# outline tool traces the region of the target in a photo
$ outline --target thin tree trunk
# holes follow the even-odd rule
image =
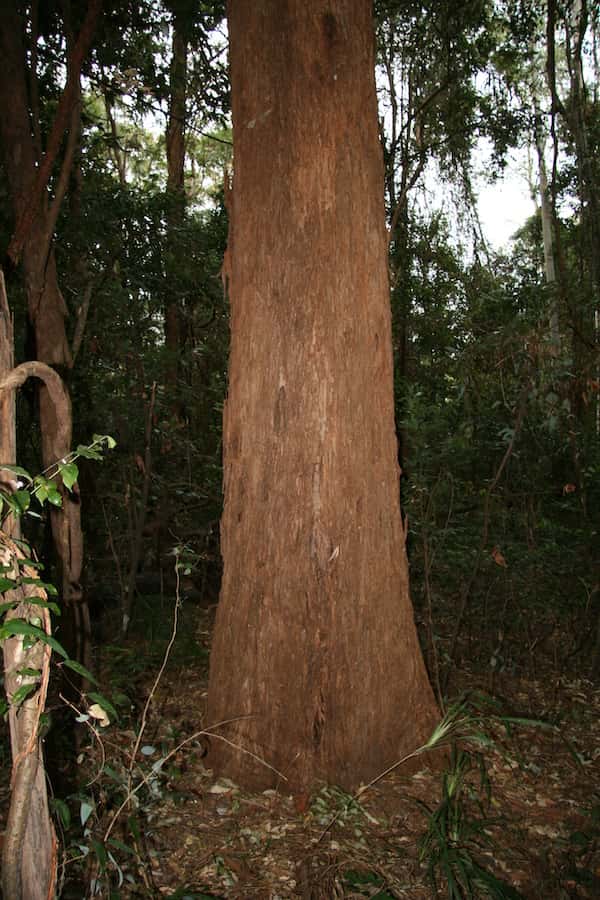
[[[555,262],[553,233],[554,229],[553,212],[545,156],[545,141],[542,126],[538,100],[534,93],[533,99],[535,120],[535,130],[534,135],[538,162],[539,184],[544,255],[544,267],[545,279],[549,294],[548,315],[550,335],[554,353],[558,354],[560,347],[560,334],[558,304],[557,279]]]
[[[67,310],[58,282],[52,235],[74,154],[79,120],[79,75],[84,56],[90,44],[94,27],[101,8],[101,0],[90,0],[87,14],[75,44],[70,46],[68,57],[68,79],[49,137],[46,153],[39,160],[39,122],[31,126],[27,84],[37,77],[33,70],[27,78],[23,23],[15,4],[0,4],[0,46],[3,62],[0,72],[0,135],[16,226],[9,250],[12,260],[22,259],[29,320],[34,332],[36,358],[65,374],[72,366],[72,357],[65,326]],[[83,554],[79,496],[76,485],[70,493],[61,487],[63,506],[51,512],[52,533],[61,568],[62,596],[72,614],[75,646],[70,648],[73,655],[89,666],[90,621],[80,584]],[[67,455],[71,447],[71,412],[69,404],[67,423],[58,423],[47,389],[43,384],[39,394],[39,413],[43,463],[45,467]],[[46,185],[69,116],[69,135],[53,201],[49,203]]]
[[[167,187],[169,244],[177,245],[177,231],[182,227],[185,213],[184,169],[185,163],[185,131],[187,64],[187,41],[179,18],[174,15],[170,80],[170,108],[166,139],[167,159]],[[175,254],[168,251],[167,276],[169,295],[165,311],[165,342],[167,357],[165,384],[170,405],[176,418],[180,417],[182,410],[181,399],[178,395],[179,358],[181,351],[181,315],[180,300],[176,294],[174,275]]]
[[[253,3],[230,0],[229,19],[235,166],[229,242],[231,318],[229,389],[224,418],[225,503],[221,531],[224,574],[211,657],[208,714],[212,723],[243,716],[223,731],[230,744],[213,741],[211,764],[245,784],[305,792],[321,778],[350,788],[373,777],[427,739],[438,715],[413,623],[399,498],[399,475],[394,420],[391,330],[381,148],[378,135],[370,0],[259,0]],[[274,766],[270,770],[243,751],[249,751]]]
[[[3,896],[9,900],[45,900],[53,895],[56,878],[56,837],[49,813],[46,778],[41,741],[39,737],[39,719],[44,707],[46,682],[17,709],[11,703],[8,716],[13,764],[11,780],[11,796],[2,850],[2,880]],[[40,644],[25,651],[21,637],[15,636],[3,641],[4,684],[8,700],[24,680],[17,672],[24,667],[47,668],[48,654]],[[11,465],[16,463],[15,389],[0,390],[0,462]],[[12,372],[14,363],[12,318],[7,301],[3,274],[0,269],[0,384]],[[19,551],[11,539],[20,537],[19,523],[9,515],[0,534],[0,561],[11,568]],[[22,602],[9,616],[30,617],[32,612],[27,603],[27,592],[41,594],[30,585],[20,588]],[[0,471],[3,489],[12,492],[16,487],[13,473]],[[34,606],[36,618],[44,617],[49,622],[47,611]],[[15,597],[4,594],[4,602]]]

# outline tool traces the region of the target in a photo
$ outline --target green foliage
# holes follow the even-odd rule
[[[479,794],[484,791],[489,795],[490,789],[482,759],[478,760],[480,777],[479,788],[471,789],[468,779],[475,763],[472,754],[453,747],[450,768],[443,774],[442,797],[437,809],[431,810],[425,807],[428,819],[427,829],[420,842],[420,857],[426,864],[437,894],[437,873],[442,876],[448,888],[448,897],[452,900],[462,900],[467,897],[490,896],[500,898],[516,898],[520,896],[516,891],[504,885],[482,866],[476,859],[483,846],[494,846],[486,832],[487,824]],[[468,814],[464,797],[465,791],[478,810],[475,814]]]
[[[573,648],[580,630],[589,632],[585,611],[589,595],[584,588],[572,591],[573,571],[588,586],[595,582],[589,548],[595,543],[594,513],[599,484],[595,471],[599,444],[591,414],[598,400],[592,374],[576,375],[570,347],[564,344],[556,355],[543,322],[547,305],[538,245],[539,230],[532,229],[518,239],[511,257],[497,257],[494,269],[462,262],[440,217],[428,223],[412,222],[402,274],[393,291],[394,345],[397,351],[396,399],[401,451],[403,509],[408,516],[413,595],[419,609],[430,601],[438,636],[445,626],[439,615],[447,602],[459,609],[464,598],[469,623],[481,631],[480,664],[494,668],[498,659],[492,642],[501,630],[505,638],[501,666],[508,668],[530,664],[521,636],[529,630],[532,612],[547,625],[557,617],[569,625]],[[450,663],[443,640],[439,645],[442,663]],[[507,566],[499,564],[495,549],[500,550]]]
[[[489,868],[489,863],[497,860],[498,850],[490,829],[501,823],[498,819],[490,816],[492,786],[489,780],[483,751],[499,745],[501,731],[509,738],[515,728],[529,728],[556,729],[547,722],[506,713],[499,702],[483,694],[473,693],[463,696],[450,705],[439,727],[428,743],[438,746],[452,742],[449,763],[442,776],[441,797],[437,806],[431,807],[419,801],[419,805],[426,814],[427,825],[419,844],[421,861],[426,865],[436,896],[440,896],[440,881],[444,884],[449,900],[466,900],[470,898],[490,897],[496,900],[519,900],[522,894],[502,880]],[[511,752],[502,747],[502,752]]]
[[[55,809],[64,831],[63,840],[71,878],[85,880],[98,895],[107,896],[139,881],[141,872],[150,872],[151,861],[148,856],[144,834],[148,822],[162,810],[165,802],[181,804],[189,798],[187,788],[179,785],[182,768],[179,758],[183,752],[203,756],[204,750],[198,742],[202,733],[183,735],[173,728],[144,744],[143,737],[147,722],[145,710],[138,722],[135,718],[130,699],[117,689],[110,693],[124,720],[121,735],[127,739],[123,754],[111,754],[110,763],[102,753],[96,776],[91,782],[62,801]],[[114,647],[108,656],[111,673],[106,678],[113,684],[122,684],[131,690],[131,681],[148,670],[149,660],[134,648]],[[100,704],[113,718],[117,712],[103,695],[90,691],[86,697]],[[149,704],[172,648],[170,642],[162,652],[162,664],[147,703]],[[89,754],[88,765],[99,764],[92,748],[84,748],[83,755]],[[78,721],[86,721],[95,715],[91,707]],[[175,637],[179,611],[177,605],[171,636]],[[181,888],[181,896],[187,896],[186,889]]]
[[[354,870],[348,870],[343,873],[343,881],[344,885],[351,889],[353,896],[366,896],[375,900],[393,900],[393,895],[385,890],[385,880],[375,872],[366,872]]]
[[[31,550],[26,541],[19,541],[26,555],[14,558],[12,565],[1,567],[0,584],[0,594],[9,594],[10,599],[0,605],[0,616],[5,616],[0,628],[0,642],[15,637],[21,637],[24,651],[39,643],[43,643],[61,657],[65,666],[76,672],[86,680],[95,683],[96,679],[81,663],[72,659],[59,641],[42,627],[42,620],[35,612],[36,608],[48,610],[58,616],[62,613],[58,604],[35,595],[23,596],[19,591],[19,587],[33,585],[51,596],[57,596],[57,590],[53,585],[29,574],[29,569],[42,569],[43,565],[30,559]],[[104,449],[113,449],[116,445],[114,439],[107,435],[94,435],[90,445],[80,445],[66,457],[51,466],[41,475],[33,477],[21,466],[7,465],[2,468],[19,479],[19,489],[13,492],[5,488],[0,489],[0,506],[4,519],[9,513],[19,517],[28,513],[31,499],[35,498],[41,508],[46,503],[59,506],[63,503],[55,479],[60,478],[67,490],[72,490],[79,474],[75,460],[79,458],[102,460]],[[38,690],[42,675],[40,670],[25,666],[17,674],[27,679],[9,698],[12,706],[19,707],[31,693]],[[23,604],[25,598],[28,609],[28,618],[6,615]],[[95,702],[116,715],[110,703],[100,695],[90,696]]]
[[[3,522],[7,515],[12,514],[19,518],[30,511],[31,500],[35,499],[42,508],[46,502],[59,508],[62,504],[62,498],[55,479],[60,478],[68,492],[72,490],[79,476],[79,469],[74,460],[81,458],[102,461],[104,449],[113,449],[117,444],[110,435],[94,435],[90,445],[79,445],[63,459],[56,462],[40,475],[33,477],[22,466],[6,465],[2,468],[20,479],[17,483],[18,487],[15,491],[0,490],[0,510]],[[51,593],[55,590],[51,585],[40,584]]]

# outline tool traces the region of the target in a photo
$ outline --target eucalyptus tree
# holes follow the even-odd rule
[[[350,787],[373,777],[426,740],[438,716],[414,626],[399,500],[399,478],[394,421],[392,359],[382,161],[377,124],[370,0],[314,0],[263,0],[250,4],[234,0],[228,5],[235,163],[230,208],[230,235],[224,270],[231,301],[231,345],[228,395],[224,419],[225,503],[221,526],[224,573],[211,656],[208,708],[210,723],[230,721],[211,748],[211,763],[242,783],[265,786],[285,783],[287,789],[303,793],[321,778]]]

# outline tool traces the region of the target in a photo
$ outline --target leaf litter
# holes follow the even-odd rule
[[[425,769],[409,777],[398,769],[354,800],[335,786],[323,786],[309,798],[295,798],[273,790],[250,794],[226,778],[215,779],[205,762],[203,744],[195,740],[178,751],[160,773],[158,784],[134,809],[140,833],[131,855],[119,860],[120,886],[113,897],[227,898],[269,900],[298,897],[308,900],[369,897],[420,900],[449,896],[442,876],[436,894],[420,849],[429,818],[441,798],[441,773]],[[494,694],[519,715],[558,723],[554,729],[513,728],[509,737],[498,732],[484,752],[490,794],[480,834],[479,861],[525,898],[555,900],[600,897],[600,689],[585,678],[541,671],[534,674],[495,674]],[[173,664],[168,665],[149,710],[148,729],[137,757],[146,771],[155,757],[202,729],[207,687],[206,666]],[[104,737],[105,766],[117,773],[132,743],[131,723],[124,727],[112,726]],[[482,689],[482,673],[463,664],[454,674],[454,692]],[[92,748],[83,754],[82,774],[95,777],[99,753]],[[467,776],[466,809],[477,806],[476,777]],[[115,829],[115,844],[131,846],[131,834]],[[138,683],[138,691],[150,690],[150,677]],[[4,807],[8,788],[3,781],[0,796]],[[103,815],[107,821],[114,812],[106,802]],[[75,896],[66,877],[65,896]]]

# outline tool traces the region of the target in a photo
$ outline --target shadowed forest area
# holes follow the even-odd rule
[[[0,3],[0,581],[4,664],[0,730],[0,825],[4,900],[107,898],[409,898],[592,898],[600,896],[600,13],[587,0],[374,0],[228,0],[88,0]],[[503,204],[500,187],[518,168],[532,211],[503,246],[480,212],[479,192],[498,186],[497,227],[515,214]]]

